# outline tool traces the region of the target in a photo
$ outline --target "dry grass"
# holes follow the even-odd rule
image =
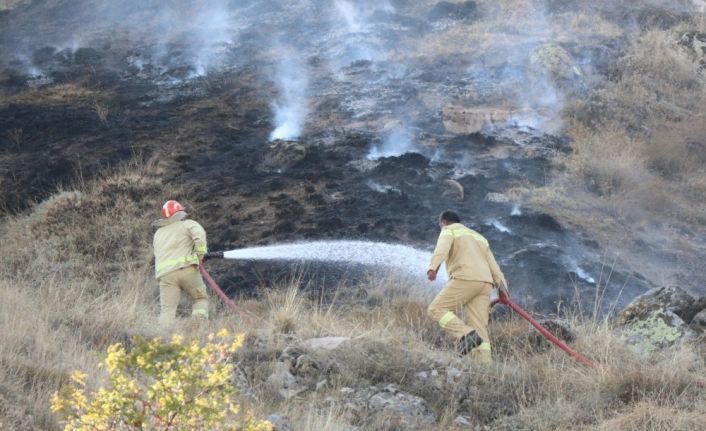
[[[88,106],[93,106],[93,102],[99,97],[102,99],[109,99],[111,95],[105,92],[102,93],[96,90],[91,89],[86,83],[65,83],[67,84],[49,85],[27,91],[5,98],[1,104],[19,103],[23,104],[40,105],[78,104]]]
[[[515,318],[492,322],[496,363],[480,368],[454,355],[451,343],[425,315],[427,299],[401,289],[390,279],[347,288],[367,289],[367,302],[353,302],[340,297],[326,303],[310,299],[303,290],[301,274],[295,274],[288,282],[265,289],[259,299],[239,301],[248,314],[230,314],[214,304],[214,317],[205,325],[194,325],[184,318],[174,330],[196,338],[223,327],[248,334],[237,359],[249,379],[250,394],[245,403],[264,416],[278,411],[289,416],[296,429],[351,430],[354,423],[368,429],[386,429],[390,423],[352,417],[341,400],[340,388],[395,385],[401,390],[424,398],[439,418],[438,429],[449,429],[457,414],[469,416],[477,428],[504,429],[630,429],[634,422],[648,429],[684,429],[704,423],[706,412],[695,407],[706,400],[694,382],[706,378],[703,353],[689,345],[646,359],[627,349],[608,324],[574,318],[571,323],[578,336],[573,346],[603,365],[596,371],[586,369],[554,349],[537,349],[529,340],[529,325]],[[80,191],[62,192],[37,207],[33,213],[3,220],[0,231],[3,244],[14,252],[3,255],[0,278],[0,422],[7,429],[58,429],[48,409],[49,397],[75,368],[84,370],[99,380],[98,359],[107,346],[116,342],[130,343],[132,335],[154,336],[157,313],[156,284],[151,277],[148,224],[163,185],[149,174],[151,168],[136,166],[83,186]],[[285,401],[265,383],[282,351],[311,337],[344,336],[351,340],[332,352],[303,351],[317,365],[301,375],[313,384],[326,379],[324,386]],[[417,374],[437,372],[443,377],[438,381],[420,379]],[[457,370],[458,376],[447,380],[449,370]]]
[[[425,315],[427,300],[402,291],[393,280],[348,287],[367,290],[369,302],[359,303],[337,298],[329,304],[307,298],[297,274],[286,284],[265,288],[259,298],[239,302],[247,314],[230,315],[219,306],[208,324],[199,326],[183,319],[175,329],[196,338],[223,327],[247,334],[247,340],[237,359],[246,371],[252,394],[247,403],[263,415],[278,411],[288,415],[296,429],[351,430],[349,412],[337,400],[343,387],[396,384],[403,391],[423,397],[439,418],[438,429],[448,429],[459,413],[470,417],[476,429],[528,429],[683,430],[706,428],[706,396],[695,382],[706,380],[703,348],[689,343],[646,359],[626,347],[609,323],[573,318],[571,323],[578,336],[573,346],[601,364],[600,370],[588,370],[554,349],[538,349],[528,341],[529,325],[515,318],[492,322],[496,363],[482,368],[454,356],[451,343]],[[156,284],[151,276],[150,223],[157,202],[170,195],[149,166],[134,166],[57,195],[36,206],[32,214],[7,218],[0,223],[0,240],[7,251],[0,259],[0,429],[59,429],[48,409],[49,397],[75,368],[99,378],[98,357],[109,344],[129,341],[132,335],[154,336],[157,311]],[[596,91],[589,102],[576,103],[568,113],[575,152],[558,162],[567,174],[534,195],[535,203],[562,211],[562,219],[596,233],[598,239],[624,241],[613,234],[639,218],[637,212],[666,214],[686,221],[706,220],[706,177],[702,146],[706,135],[704,79],[693,58],[675,44],[675,33],[656,31],[646,33],[616,67],[615,78]],[[418,46],[418,55],[431,56],[468,53],[468,59],[492,49],[513,47],[530,40],[569,40],[587,36],[618,37],[622,31],[592,11],[559,17],[551,29],[543,25],[539,15],[526,24],[538,1],[509,2],[478,2],[490,20],[452,25],[424,39]],[[285,401],[264,384],[282,350],[318,336],[346,336],[352,340],[331,353],[306,352],[321,366],[311,380],[328,384]],[[95,108],[100,121],[108,121],[108,112],[91,90],[71,85],[43,87],[12,101],[26,103],[84,103]],[[458,378],[435,383],[417,378],[417,373],[447,373],[451,368],[461,372]],[[368,429],[384,429],[384,423],[365,423]],[[4,2],[0,9],[12,7],[19,2]]]

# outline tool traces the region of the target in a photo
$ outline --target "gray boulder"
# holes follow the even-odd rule
[[[635,347],[641,352],[650,353],[671,346],[680,340],[685,339],[692,338],[695,334],[686,324],[681,318],[671,311],[661,309],[659,310],[652,310],[648,312],[639,319],[632,321],[623,327],[622,333],[627,342]]]
[[[302,343],[302,347],[311,350],[332,350],[338,348],[342,344],[351,339],[348,337],[333,336],[331,337],[325,337],[308,339]]]
[[[266,387],[271,391],[279,395],[286,400],[290,399],[308,390],[306,383],[292,374],[288,364],[284,362],[277,362],[273,371],[267,379],[265,383]]]
[[[696,336],[694,330],[688,326],[703,306],[702,302],[696,300],[684,290],[677,287],[659,287],[650,290],[634,299],[618,316],[617,322],[621,329],[623,337],[640,351],[648,353],[668,347],[681,340]]]
[[[706,305],[702,300],[697,300],[684,290],[678,287],[660,287],[651,289],[633,300],[630,304],[621,311],[618,317],[618,323],[623,325],[638,320],[642,319],[653,311],[662,310],[668,311],[675,314],[685,322],[689,323],[697,313],[701,311]]]
[[[706,334],[706,308],[695,315],[691,321],[689,327],[694,331],[701,334]]]
[[[681,340],[693,338],[696,334],[689,324],[703,306],[702,302],[696,300],[684,290],[677,287],[661,287],[652,289],[636,298],[618,315],[617,322],[625,339],[639,350],[648,353],[668,347]]]
[[[433,426],[436,422],[436,417],[424,399],[413,395],[398,391],[393,385],[389,385],[383,390],[375,394],[367,402],[368,412],[384,422],[391,428],[416,429]]]
[[[343,416],[349,423],[366,429],[373,426],[378,427],[383,426],[387,429],[407,429],[411,430],[432,428],[436,423],[436,417],[424,399],[398,390],[392,384],[381,390],[375,386],[361,389],[343,388],[339,393],[343,397],[334,403],[343,408]]]

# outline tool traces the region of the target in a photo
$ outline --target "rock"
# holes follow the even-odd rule
[[[276,362],[274,371],[266,380],[265,385],[273,391],[277,393],[287,400],[306,391],[308,389],[306,385],[301,382],[291,373],[287,364],[283,362]]]
[[[664,310],[675,314],[688,324],[697,313],[703,309],[704,305],[702,301],[696,301],[695,298],[679,287],[660,287],[651,289],[636,298],[622,310],[618,316],[618,323],[624,325],[637,320],[642,320],[648,315],[655,311]]]
[[[459,370],[455,368],[451,367],[449,367],[446,372],[446,378],[447,384],[452,385],[461,377],[463,373]]]
[[[306,340],[302,344],[303,347],[310,350],[332,350],[338,348],[342,344],[351,339],[348,337],[322,337],[320,338],[314,338]]]
[[[691,330],[700,333],[706,333],[706,308],[695,315],[691,321],[689,326]]]
[[[238,389],[238,393],[242,396],[254,398],[252,388],[245,372],[240,365],[236,365],[234,371],[232,380],[232,384]]]
[[[290,367],[294,366],[298,358],[302,355],[302,351],[298,348],[291,346],[287,346],[282,352],[278,358],[278,361],[287,363]]]
[[[465,416],[458,415],[454,420],[453,423],[454,427],[461,428],[471,428],[472,424],[469,419]]]
[[[289,418],[285,415],[278,413],[269,415],[266,419],[273,425],[273,431],[292,431],[292,427],[291,427]]]
[[[419,397],[398,391],[394,386],[390,385],[382,391],[375,394],[368,401],[367,406],[370,413],[378,418],[383,418],[389,428],[416,429],[432,426],[436,423],[436,417],[427,404],[425,400]]]
[[[276,140],[269,146],[263,161],[259,165],[260,170],[268,172],[282,172],[294,166],[304,159],[307,153],[306,148],[301,144],[294,141]]]
[[[442,120],[446,130],[452,133],[463,134],[471,134],[479,132],[485,127],[508,122],[514,117],[523,113],[525,111],[506,110],[488,107],[483,107],[479,108],[475,107],[447,106],[442,109]]]
[[[294,373],[298,376],[313,377],[317,377],[321,369],[322,369],[321,364],[309,355],[302,355],[297,358],[294,368]]]
[[[489,202],[500,203],[506,203],[510,202],[510,200],[505,194],[497,193],[489,193],[485,195],[485,200]]]
[[[328,385],[328,380],[326,379],[324,379],[316,383],[316,390],[317,392],[323,389]]]
[[[568,343],[572,342],[576,339],[576,335],[570,328],[570,323],[564,319],[555,318],[553,319],[539,319],[538,323],[561,340]],[[531,346],[537,349],[542,350],[550,347],[550,342],[543,337],[540,333],[533,329],[528,335],[528,341]]]
[[[547,43],[533,50],[530,56],[530,69],[536,77],[548,76],[554,82],[560,84],[567,84],[574,81],[582,75],[580,68],[574,61],[569,53],[562,47],[554,43]]]
[[[442,196],[458,202],[464,201],[464,189],[462,185],[458,181],[449,179],[444,181],[444,189],[442,192]]]
[[[648,311],[638,319],[634,319],[625,325],[622,330],[623,335],[628,343],[634,346],[639,350],[643,352],[648,353],[671,346],[680,339],[693,337],[695,334],[678,315],[670,311],[662,309]]]
[[[414,376],[421,380],[426,380],[429,378],[429,374],[425,371],[423,371],[416,373]]]
[[[705,305],[701,300],[697,301],[683,289],[676,287],[658,287],[650,290],[639,296],[620,312],[616,321],[622,328],[622,332],[627,341],[642,351],[651,352],[670,346],[681,339],[695,337],[695,332],[688,325]]]

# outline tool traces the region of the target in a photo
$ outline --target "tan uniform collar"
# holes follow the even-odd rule
[[[453,223],[443,227],[443,229],[450,229],[462,227],[466,227],[461,223]]]
[[[157,227],[163,227],[184,219],[188,216],[184,211],[179,211],[174,214],[170,217],[166,219],[159,219],[152,222],[152,226]]]

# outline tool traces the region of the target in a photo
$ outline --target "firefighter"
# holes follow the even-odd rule
[[[207,250],[206,233],[202,226],[195,221],[186,219],[187,215],[183,206],[175,200],[169,200],[162,206],[162,219],[153,222],[153,226],[158,227],[153,240],[153,246],[155,258],[155,271],[160,290],[160,309],[159,324],[164,328],[169,328],[174,322],[177,308],[183,290],[192,298],[192,316],[203,318],[208,318],[209,304],[205,286],[198,267],[203,263],[203,257]]]
[[[490,294],[494,286],[507,294],[506,280],[491,251],[487,240],[477,232],[463,225],[458,215],[451,211],[445,211],[439,216],[440,235],[426,275],[430,281],[436,280],[438,268],[445,261],[448,275],[448,283],[436,296],[428,308],[428,315],[440,325],[442,329],[457,339],[457,352],[462,355],[471,354],[471,358],[480,362],[491,362],[491,347],[488,330],[488,323],[490,307]],[[459,307],[463,307],[469,324],[460,319],[455,313]]]

